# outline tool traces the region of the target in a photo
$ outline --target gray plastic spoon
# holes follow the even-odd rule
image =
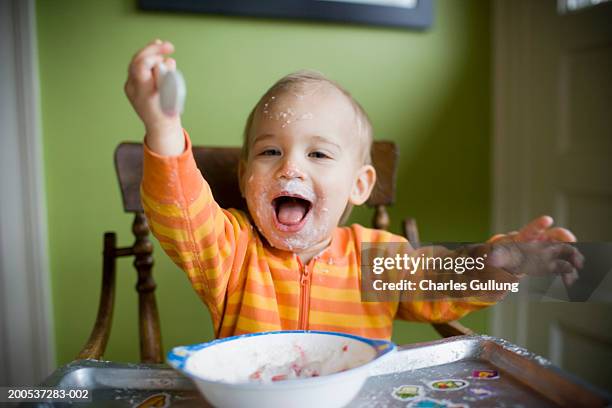
[[[183,76],[179,70],[170,70],[162,63],[158,63],[159,74],[157,80],[157,85],[160,95],[160,106],[162,111],[168,116],[174,116],[183,112],[184,104],[186,93],[186,86]]]

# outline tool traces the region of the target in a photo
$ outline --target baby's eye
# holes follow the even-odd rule
[[[326,154],[322,152],[318,151],[314,151],[314,152],[309,153],[309,157],[320,159],[328,158],[330,157]]]
[[[277,149],[266,149],[259,153],[260,156],[273,156],[280,155],[280,151]]]

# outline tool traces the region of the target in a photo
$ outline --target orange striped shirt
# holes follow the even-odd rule
[[[360,290],[360,247],[362,242],[407,242],[404,238],[385,231],[365,228],[358,225],[335,228],[329,247],[304,266],[296,254],[271,247],[262,239],[246,213],[238,210],[220,208],[214,200],[210,189],[197,167],[192,153],[190,140],[186,134],[187,149],[180,156],[166,157],[156,154],[144,146],[144,174],[141,189],[142,202],[151,229],[164,250],[179,267],[185,271],[193,287],[211,312],[216,338],[261,331],[306,329],[343,332],[371,338],[390,339],[393,319],[397,317],[408,320],[430,322],[441,322],[453,320],[489,304],[484,302],[448,301],[362,302]]]

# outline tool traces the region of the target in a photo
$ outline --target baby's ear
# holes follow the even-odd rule
[[[349,202],[354,205],[360,205],[366,202],[370,195],[374,187],[376,180],[376,172],[373,166],[369,165],[364,165],[359,170],[353,185],[349,199]]]

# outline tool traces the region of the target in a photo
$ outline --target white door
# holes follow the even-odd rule
[[[612,241],[612,2],[561,14],[556,1],[501,1],[495,2],[496,44],[501,48],[495,50],[496,152],[496,182],[500,183],[496,190],[496,228],[513,228],[540,214],[550,214],[561,224],[573,230],[580,241]],[[508,337],[535,352],[549,358],[556,364],[598,386],[612,390],[612,304],[537,302],[532,303],[516,301],[500,307],[495,313],[494,334]],[[608,279],[608,285],[598,290],[612,294],[612,279]],[[499,190],[506,185],[512,190],[505,193]]]

